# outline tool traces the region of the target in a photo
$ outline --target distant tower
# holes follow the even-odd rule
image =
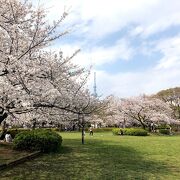
[[[94,87],[93,85],[94,91],[94,95],[93,93],[94,97],[97,97],[97,92],[96,79],[96,72],[94,72]]]

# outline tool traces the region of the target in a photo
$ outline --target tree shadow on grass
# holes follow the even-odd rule
[[[58,152],[56,153],[60,154],[59,153],[63,154],[67,154],[72,152],[73,151],[72,148],[71,148],[67,146],[62,146]]]
[[[88,179],[88,177],[94,177],[94,179],[129,179],[133,178],[144,179],[149,179],[157,177],[158,178],[164,176],[162,175],[167,175],[168,169],[166,163],[158,161],[149,160],[143,155],[139,152],[131,147],[123,146],[120,144],[114,144],[110,141],[92,140],[94,141],[88,141],[86,145],[79,150],[80,154],[82,150],[83,158],[74,157],[74,161],[78,162],[83,170],[82,175]],[[77,141],[78,144],[78,140],[73,140]]]
[[[47,154],[32,161],[27,162],[12,169],[5,170],[2,174],[2,178],[8,178],[12,177],[21,179],[25,178],[34,179],[34,178],[39,179],[96,179],[124,179],[151,179],[155,178],[159,179],[164,176],[165,176],[168,170],[166,164],[145,159],[145,158],[142,154],[131,147],[125,147],[120,144],[112,144],[112,142],[96,140],[97,139],[89,140],[85,145],[81,145],[79,140],[66,139],[67,144],[61,149],[60,153],[51,154]]]
[[[29,153],[25,151],[20,151],[14,150],[12,144],[0,144],[0,165],[7,163],[11,161],[17,160],[17,159],[22,157],[28,155]]]

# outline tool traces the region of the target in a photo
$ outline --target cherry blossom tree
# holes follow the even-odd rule
[[[156,97],[164,101],[169,104],[172,109],[173,109],[174,113],[174,118],[179,119],[180,119],[180,88],[178,87],[174,88],[172,88],[164,90],[161,91],[154,95],[154,97]]]
[[[132,126],[133,121],[128,118],[127,117],[124,112],[120,111],[119,112],[119,108],[121,103],[121,98],[120,98],[112,95],[108,97],[108,108],[106,109],[106,113],[104,113],[105,117],[104,115],[104,120],[106,123],[106,125],[111,126],[115,126],[122,127],[124,128],[128,126]]]
[[[30,102],[26,100],[27,96],[31,97],[31,91],[28,87],[28,82],[32,81],[33,73],[31,73],[38,70],[35,66],[39,63],[38,60],[41,61],[41,56],[45,55],[42,51],[43,47],[46,47],[49,43],[67,33],[67,31],[58,34],[54,30],[60,25],[67,15],[67,13],[64,13],[59,21],[55,22],[51,25],[47,24],[45,17],[46,13],[43,9],[39,8],[36,10],[33,9],[32,4],[27,1],[22,2],[17,0],[1,0],[0,15],[0,79],[1,87],[0,91],[1,97],[0,102],[0,106],[2,110],[1,117],[1,122],[8,114],[12,114],[11,109],[18,109],[15,111],[24,111],[23,107],[29,104]]]
[[[120,112],[124,113],[125,117],[126,117],[129,119],[135,120],[135,121],[139,122],[141,126],[145,129],[145,128],[150,126],[151,123],[157,123],[155,124],[164,123],[169,124],[173,121],[172,114],[172,110],[167,103],[155,98],[152,98],[144,96],[140,96],[138,97],[126,99],[121,99],[118,109]]]
[[[51,25],[47,24],[46,13],[42,8],[34,9],[32,5],[29,1],[11,0],[0,0],[1,5],[0,10],[0,86],[0,123],[11,115],[12,118],[22,122],[34,119],[53,121],[66,121],[69,119],[76,119],[76,117],[82,117],[81,121],[84,128],[85,116],[89,116],[95,112],[100,108],[102,103],[99,99],[92,96],[85,86],[90,71],[88,71],[73,64],[71,60],[79,51],[74,52],[71,57],[64,57],[62,52],[49,52],[45,50],[52,42],[68,33],[68,31],[61,30],[59,27],[63,22],[67,15],[65,11],[62,16],[62,17]],[[22,114],[26,114],[26,119],[22,118]]]

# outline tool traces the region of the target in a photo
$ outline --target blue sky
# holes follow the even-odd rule
[[[97,78],[97,88],[98,94],[104,96],[112,94],[122,97],[136,96],[140,94],[152,94],[164,89],[180,86],[180,0],[121,0],[93,0],[89,1],[83,0],[50,0],[52,1],[41,0],[40,3],[49,10],[48,20],[56,19],[61,16],[64,10],[70,12],[62,27],[71,29],[71,33],[55,43],[52,48],[56,50],[62,49],[65,55],[71,55],[75,50],[80,48],[81,52],[72,60],[82,66],[88,67],[93,65],[92,74],[96,70]],[[89,88],[92,90],[93,82],[93,77],[91,76],[88,83]]]

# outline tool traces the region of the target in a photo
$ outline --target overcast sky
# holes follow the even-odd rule
[[[71,33],[58,41],[53,45],[53,49],[61,49],[68,55],[72,54],[74,50],[81,48],[81,52],[74,58],[74,62],[86,67],[93,66],[92,73],[96,70],[97,78],[97,93],[104,96],[112,94],[124,97],[134,96],[145,93],[150,94],[172,87],[180,86],[180,0],[92,0],[42,0],[39,2],[50,11],[48,17],[50,20],[59,18],[64,10],[71,12],[64,23],[63,27],[72,29]],[[89,79],[89,86],[92,91],[93,78]]]

